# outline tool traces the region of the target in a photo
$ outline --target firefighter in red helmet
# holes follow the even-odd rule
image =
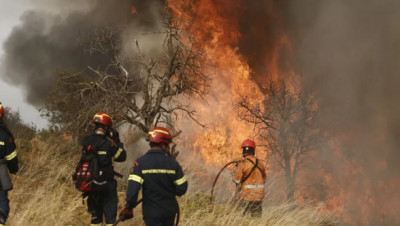
[[[93,133],[85,138],[82,145],[83,145],[84,150],[88,150],[92,149],[97,152],[97,161],[102,173],[104,181],[98,185],[99,189],[95,191],[91,191],[86,194],[88,197],[87,206],[88,204],[88,210],[91,215],[91,225],[102,225],[104,216],[107,225],[112,225],[115,223],[117,215],[118,200],[117,193],[117,183],[114,177],[115,174],[113,166],[113,162],[122,162],[126,160],[126,151],[124,150],[123,143],[120,142],[118,133],[112,129],[113,124],[112,119],[106,112],[100,112],[95,114],[91,121],[95,125],[95,129]]]
[[[4,111],[5,113],[4,108],[1,103],[0,101],[0,119],[2,119],[4,115]]]
[[[256,158],[255,154],[255,150],[256,146],[254,140],[246,139],[241,146],[242,150],[243,158],[238,164],[234,176],[234,182],[239,186],[241,186],[240,203],[244,208],[244,214],[250,213],[254,217],[260,217],[262,214],[262,204],[264,197],[264,184],[266,179],[265,166],[263,162]]]
[[[158,225],[169,226],[173,226],[175,218],[179,211],[178,203],[175,196],[181,196],[186,193],[188,184],[181,168],[177,161],[168,154],[170,149],[169,145],[172,141],[172,137],[168,129],[161,127],[156,127],[148,133],[147,139],[151,148],[146,154],[141,157],[134,163],[133,170],[128,179],[128,188],[126,194],[126,204],[125,208],[120,214],[120,220],[123,221],[133,218],[133,214],[132,210],[136,205],[137,200],[140,189],[142,189],[143,204],[142,207],[143,217],[147,226],[154,226]]]
[[[5,225],[10,209],[9,205],[8,192],[13,188],[9,174],[10,173],[14,174],[18,172],[19,168],[18,164],[18,160],[16,146],[13,134],[10,131],[4,122],[3,119],[5,113],[6,112],[0,101],[0,226]]]

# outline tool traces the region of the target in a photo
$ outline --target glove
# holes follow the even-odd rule
[[[129,210],[125,208],[125,209],[122,210],[119,215],[119,220],[122,222],[126,220],[134,218],[133,217],[133,211],[131,210]]]

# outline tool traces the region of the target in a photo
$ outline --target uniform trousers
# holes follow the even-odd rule
[[[144,217],[144,219],[146,226],[174,226],[175,220],[175,216],[170,216],[172,217]]]
[[[111,224],[115,223],[117,214],[118,203],[117,192],[116,190],[117,184],[115,180],[107,182],[100,191],[90,192],[88,194],[88,201],[87,199],[88,210],[91,215],[91,224],[98,224],[103,222],[103,215],[105,216],[106,224]]]

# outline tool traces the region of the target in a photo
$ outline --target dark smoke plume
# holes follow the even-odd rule
[[[110,0],[89,0],[84,4],[79,1],[67,2],[61,1],[51,1],[51,7],[63,8],[67,5],[71,6],[68,11],[57,15],[49,11],[33,10],[25,12],[21,18],[22,25],[14,28],[4,45],[5,56],[1,66],[3,70],[2,79],[11,84],[22,87],[26,92],[26,97],[29,102],[35,105],[40,105],[47,95],[57,78],[57,72],[64,70],[72,72],[82,71],[88,65],[96,67],[107,62],[107,58],[99,55],[90,56],[76,46],[77,39],[92,32],[96,29],[100,29],[106,26],[115,26],[128,28],[129,34],[138,33],[157,28],[160,22],[159,11],[163,5],[162,1],[149,1],[127,0],[116,1]],[[84,9],[78,9],[81,4]],[[136,13],[134,13],[133,7],[135,7]]]

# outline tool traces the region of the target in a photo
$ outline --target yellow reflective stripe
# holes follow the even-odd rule
[[[264,185],[246,185],[243,187],[247,188],[251,188],[249,189],[256,188],[264,188]]]
[[[143,178],[139,177],[141,176],[133,175],[129,175],[128,181],[129,180],[131,180],[137,182],[141,184],[144,182]]]
[[[6,160],[9,161],[16,157],[17,155],[17,151],[15,151],[10,154],[6,156],[5,157]]]
[[[98,151],[97,153],[100,155],[106,155],[108,153],[105,151]]]
[[[162,133],[168,135],[170,134],[166,131],[160,130],[153,130],[155,131],[149,131],[151,132],[147,133],[153,137],[155,136],[153,135],[157,132]]]
[[[177,185],[181,185],[186,182],[186,179],[183,175],[183,177],[179,179],[174,181],[174,184]]]
[[[102,113],[104,114],[98,115],[100,114],[96,114],[93,118],[94,119],[97,117],[101,118],[102,120],[104,116],[111,118],[108,114]]]
[[[103,224],[101,223],[97,224],[91,224],[91,226],[101,226]]]
[[[167,131],[161,130],[154,130],[154,132],[158,132],[163,133],[168,135],[169,133]]]
[[[163,174],[175,174],[176,172],[175,170],[159,169],[150,169],[146,170],[142,170],[142,174],[158,174],[156,173]]]
[[[2,141],[0,141],[0,145],[4,145],[3,146],[6,144]]]
[[[122,148],[119,148],[113,158],[116,159],[119,157],[123,150]]]

